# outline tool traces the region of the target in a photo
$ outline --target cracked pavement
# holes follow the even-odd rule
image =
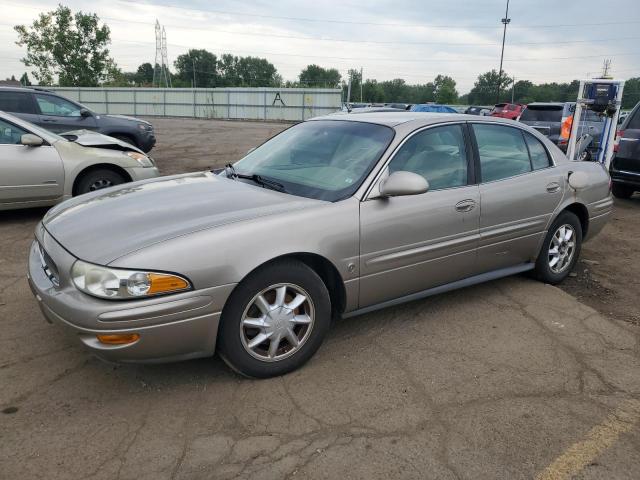
[[[2,244],[0,291],[0,409],[11,413],[0,413],[0,477],[15,479],[250,479],[340,478],[529,479],[537,475],[625,402],[640,400],[640,331],[637,326],[605,317],[559,289],[520,275],[335,323],[323,346],[304,368],[281,378],[256,381],[237,377],[217,358],[163,365],[115,366],[92,358],[63,331],[44,322],[24,277],[27,252],[34,226],[45,210],[0,212],[0,237]],[[637,424],[618,435],[614,442],[572,478],[635,479],[640,478],[640,428]],[[256,140],[269,129],[250,124]],[[160,127],[158,151],[163,145]]]

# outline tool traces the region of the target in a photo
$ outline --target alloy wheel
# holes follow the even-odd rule
[[[556,274],[561,273],[571,265],[575,251],[575,240],[576,236],[574,228],[568,224],[562,224],[556,231],[552,237],[549,245],[548,254],[548,262],[550,270]]]
[[[113,184],[111,180],[105,179],[100,179],[98,180],[97,180],[89,186],[89,191],[95,191],[101,189],[107,188],[113,186]]]
[[[246,351],[256,359],[267,362],[281,361],[299,351],[308,339],[313,328],[315,317],[315,311],[312,299],[306,291],[297,285],[286,283],[281,283],[269,287],[254,296],[243,313],[240,324],[240,334],[242,343]]]

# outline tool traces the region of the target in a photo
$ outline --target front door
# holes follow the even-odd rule
[[[97,127],[96,119],[91,115],[87,116],[81,116],[81,111],[82,107],[72,102],[58,96],[44,93],[35,93],[34,96],[40,115],[40,120],[39,125],[46,129],[57,133],[61,133],[80,129],[95,130]]]
[[[474,185],[470,153],[464,125],[454,124],[423,129],[409,137],[396,153],[388,165],[389,173],[397,171],[410,171],[424,176],[430,184],[429,191],[419,195],[372,199],[361,202],[360,214],[361,230],[360,289],[360,308],[386,301],[470,276],[474,272],[480,213],[478,185]]]
[[[474,124],[473,129],[478,149],[480,168],[480,199],[481,203],[480,236],[478,252],[478,273],[514,266],[534,261],[541,241],[552,215],[562,198],[566,180],[552,162],[549,154],[543,144],[532,135],[516,127],[494,124]]]
[[[0,205],[11,205],[17,203],[37,202],[56,199],[62,196],[64,183],[64,172],[62,162],[54,146],[44,145],[36,147],[21,145],[21,136],[30,132],[0,119]]]

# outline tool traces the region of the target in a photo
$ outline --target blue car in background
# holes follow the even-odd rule
[[[446,105],[434,104],[416,104],[411,107],[410,111],[415,112],[422,112],[443,113],[459,113],[454,109]]]

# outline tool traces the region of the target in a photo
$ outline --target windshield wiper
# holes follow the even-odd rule
[[[286,193],[285,187],[280,183],[274,180],[269,179],[257,174],[248,175],[239,173],[237,173],[235,169],[231,163],[225,164],[225,172],[227,177],[232,179],[236,179],[238,178],[251,180],[262,187]]]

